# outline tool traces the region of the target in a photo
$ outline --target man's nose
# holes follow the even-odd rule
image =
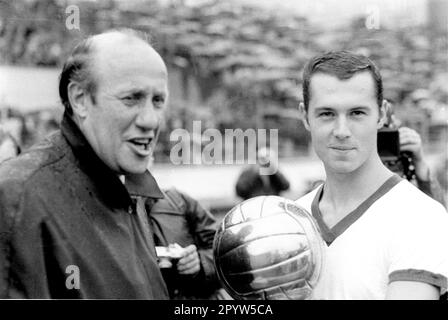
[[[158,126],[160,121],[161,113],[157,111],[154,107],[150,101],[145,107],[140,110],[138,115],[136,121],[137,126],[143,129],[148,130],[156,129]]]
[[[339,116],[335,123],[335,127],[333,131],[334,136],[340,139],[342,139],[350,137],[351,133],[351,131],[349,127],[349,125],[346,118],[341,116],[340,118]]]

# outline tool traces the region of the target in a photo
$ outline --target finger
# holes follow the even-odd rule
[[[421,139],[420,136],[417,131],[414,130],[409,128],[400,128],[399,131],[400,140],[402,138],[406,138],[406,137],[420,140]]]
[[[199,265],[199,260],[193,260],[195,261],[191,261],[185,264],[179,265],[177,267],[178,271],[184,271],[193,268],[198,265]]]
[[[181,259],[189,255],[190,253],[191,255],[192,249],[191,244],[190,246],[184,247],[180,247],[180,256],[179,258]]]
[[[184,265],[196,260],[199,260],[199,257],[197,252],[196,251],[186,256],[178,261],[178,264],[183,265]]]
[[[408,133],[403,133],[405,134],[400,134],[399,139],[400,143],[403,143],[411,141],[416,141],[416,137]]]
[[[416,151],[415,145],[413,144],[406,144],[404,145],[400,145],[400,151],[406,151],[410,152],[414,154]]]
[[[411,128],[407,127],[400,127],[398,130],[400,134],[403,133],[419,134],[417,132],[417,131]]]
[[[186,260],[192,259],[191,256],[192,255],[197,255],[197,249],[195,245],[190,245],[187,247],[185,247],[183,252],[181,260],[185,259]]]
[[[197,247],[193,244],[191,245],[190,245],[184,248],[185,252],[187,252],[187,254],[190,254],[194,252],[197,252]]]
[[[413,144],[419,147],[421,147],[421,139],[419,135],[415,134],[408,133],[400,136],[400,145]]]
[[[412,138],[406,137],[408,138],[400,139],[400,146],[412,145],[418,147],[419,145],[419,141],[413,138]]]
[[[186,275],[193,275],[199,272],[200,271],[200,267],[199,264],[195,265],[194,267],[187,269],[179,271],[178,270],[179,274]]]
[[[180,273],[190,273],[196,271],[198,271],[200,267],[199,259],[192,261],[182,265],[178,265],[177,269],[179,272]]]
[[[199,258],[197,252],[197,251],[194,252],[189,254],[180,259],[178,263],[181,265],[184,265],[191,262],[191,261],[198,260],[199,260]]]

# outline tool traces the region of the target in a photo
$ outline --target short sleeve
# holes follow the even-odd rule
[[[426,207],[422,206],[406,209],[402,208],[403,212],[401,222],[393,233],[391,244],[388,251],[389,257],[389,283],[395,281],[415,281],[427,283],[440,288],[440,295],[444,294],[447,290],[448,266],[448,215],[444,208],[435,202],[430,202],[431,205]]]

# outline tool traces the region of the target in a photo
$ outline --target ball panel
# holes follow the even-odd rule
[[[305,235],[304,229],[300,223],[290,215],[284,213],[256,220],[249,221],[232,226],[228,228],[220,234],[221,240],[221,245],[219,246],[218,257],[223,255],[232,249],[241,245],[242,244],[253,241],[257,239],[270,236],[274,234],[276,235],[285,234],[301,234]]]
[[[303,252],[309,250],[308,245],[306,240],[306,236],[295,234],[288,234],[286,235],[277,235],[265,238],[258,239],[251,242],[245,243],[235,248],[220,256],[217,261],[221,265],[221,269],[226,272],[236,273],[259,269],[276,264],[295,256],[299,255]]]
[[[260,202],[256,199],[258,198],[252,198],[245,201],[240,205],[240,210],[241,210],[244,221],[258,219],[261,217],[263,204],[265,202],[266,198],[267,197],[263,197]]]
[[[262,213],[261,214],[262,217],[266,217],[280,213],[285,213],[284,206],[285,199],[281,197],[275,196],[266,196],[261,209]]]
[[[318,227],[311,214],[290,200],[275,196],[262,196],[255,198],[249,199],[233,208],[226,216],[215,236],[213,251],[216,272],[225,289],[236,299],[303,299],[311,296],[312,289],[317,282],[323,262],[324,245]]]
[[[300,279],[291,283],[282,285],[276,288],[266,290],[264,298],[266,300],[303,300],[309,297],[312,293],[312,289],[309,285],[304,279]]]
[[[232,209],[226,215],[223,220],[223,225],[225,229],[226,229],[234,225],[244,222],[244,218],[241,211],[241,206],[237,206]]]
[[[242,273],[231,273],[227,274],[227,281],[233,284],[233,289],[239,294],[243,294],[253,292],[258,290],[271,288],[277,286],[299,279],[304,279],[309,268],[309,253],[303,253],[302,255],[290,258],[275,265],[273,265],[260,269],[249,271]]]
[[[311,295],[312,289],[307,282],[303,279],[299,279],[299,280],[279,286],[245,294],[241,294],[235,297],[239,299],[248,300],[301,300],[308,299]]]
[[[281,203],[278,201],[283,201],[283,198],[275,196],[264,196],[250,199],[246,201],[241,204],[241,211],[246,221],[251,220],[257,219],[271,215],[281,214],[286,211],[279,205]]]
[[[315,221],[313,216],[301,207],[292,202],[287,202],[286,208],[296,219],[300,220],[302,226],[308,239],[308,243],[311,250],[311,255],[312,267],[309,272],[308,281],[311,285],[311,286],[315,286],[319,278],[323,264],[324,256],[324,242],[321,236],[321,233],[318,225]]]

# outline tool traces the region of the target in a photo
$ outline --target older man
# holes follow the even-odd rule
[[[53,134],[42,143],[15,159],[6,162],[0,166],[0,298],[94,298],[165,299],[169,296],[160,272],[144,206],[146,199],[163,197],[154,179],[146,170],[168,95],[166,66],[157,52],[137,33],[131,30],[121,30],[95,35],[81,42],[74,50],[65,64],[61,73],[59,91],[65,110],[60,131]],[[125,180],[129,190],[124,185]]]

